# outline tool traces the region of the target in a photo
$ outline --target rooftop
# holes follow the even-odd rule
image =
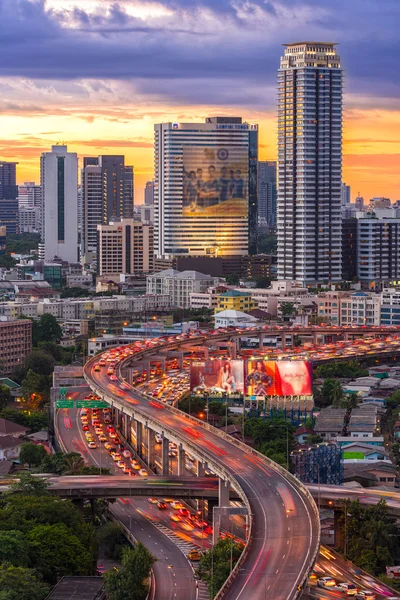
[[[4,436],[0,436],[0,450],[4,450],[16,447],[22,444],[23,444],[23,440],[13,437],[11,435],[8,435]]]
[[[0,419],[0,437],[9,435],[14,434],[18,434],[23,435],[30,429],[19,425],[11,421],[1,418]]]
[[[218,294],[222,297],[248,297],[249,295],[250,294],[246,292],[242,292],[235,290],[229,290],[225,292],[220,294]]]
[[[46,600],[100,600],[103,596],[103,591],[104,582],[102,577],[85,577],[63,577],[53,589],[49,596],[47,596]]]

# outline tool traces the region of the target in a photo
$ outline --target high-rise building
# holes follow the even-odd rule
[[[40,232],[41,225],[40,214],[40,207],[20,207],[18,213],[19,229],[19,233],[36,233]]]
[[[350,204],[351,200],[351,190],[350,186],[343,182],[341,188],[341,204],[343,208],[344,208]]]
[[[155,253],[160,258],[171,258],[175,256],[207,256],[224,257],[254,254],[257,250],[257,185],[258,125],[243,123],[241,117],[208,117],[205,123],[167,123],[155,125],[155,171],[154,194],[155,216]]]
[[[357,198],[355,199],[355,203],[356,211],[360,211],[360,212],[364,210],[364,198],[362,197],[358,194]]]
[[[278,76],[278,197],[277,220],[278,242],[278,279],[295,280],[305,284],[320,282],[339,281],[341,277],[341,203],[342,147],[342,85],[343,75],[334,43],[303,42],[286,45]]]
[[[358,219],[357,224],[357,235],[358,241],[357,246],[358,276],[361,282],[368,283],[372,288],[376,288],[378,284],[382,282],[397,281],[400,279],[400,218],[377,218],[371,214],[370,216]]]
[[[5,226],[8,235],[17,233],[18,229],[18,187],[16,183],[16,165],[19,163],[13,162],[0,161],[0,226]]]
[[[132,166],[125,166],[125,156],[103,155],[97,157],[85,157],[81,174],[82,196],[82,218],[81,251],[82,259],[86,264],[96,260],[97,256],[97,225],[104,224],[123,218],[133,218],[134,200],[134,172]]]
[[[377,197],[370,199],[369,207],[370,209],[371,210],[389,208],[391,207],[391,202],[389,198],[381,197]]]
[[[276,227],[276,214],[277,192],[277,166],[275,161],[258,161],[258,203],[258,215],[259,223],[265,223],[272,227]]]
[[[98,237],[98,275],[104,275],[134,274],[151,273],[154,269],[154,232],[153,227],[131,219],[121,219],[120,221],[106,225],[97,225]]]
[[[40,258],[50,260],[57,256],[66,261],[74,263],[78,260],[78,208],[77,204],[78,186],[78,161],[77,154],[66,151],[68,146],[60,145],[54,145],[50,152],[44,152],[41,156],[42,220],[42,243],[40,249]]]
[[[357,220],[354,216],[349,218],[343,217],[342,220],[342,278],[346,281],[352,281],[357,275],[357,229]]]
[[[40,208],[41,204],[41,187],[34,182],[24,182],[24,184],[18,186],[18,205],[19,209],[24,208]]]
[[[149,181],[151,182],[146,182],[146,184],[144,192],[144,203],[146,206],[150,206],[154,205],[154,181]]]

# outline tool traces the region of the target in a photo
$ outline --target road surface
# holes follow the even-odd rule
[[[142,397],[139,393],[122,388],[117,395],[110,388],[110,380],[104,371],[97,372],[93,370],[94,362],[100,360],[98,356],[86,364],[85,373],[90,382],[103,389],[108,398],[117,400],[156,420],[162,425],[173,429],[179,433],[181,437],[210,454],[228,470],[232,478],[237,480],[248,498],[253,518],[253,534],[249,545],[247,557],[240,571],[225,596],[231,600],[262,600],[266,597],[276,600],[288,600],[297,596],[297,586],[310,566],[312,558],[318,544],[318,523],[312,502],[277,471],[268,466],[250,452],[245,452],[229,441],[221,438],[215,433],[199,427],[197,423],[183,414],[177,415],[169,411],[162,405],[157,408]],[[112,382],[113,389],[120,383]]]

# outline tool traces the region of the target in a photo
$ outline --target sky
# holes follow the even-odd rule
[[[400,200],[400,67],[400,1],[394,0],[216,0],[0,0],[0,160],[18,160],[18,181],[39,180],[39,156],[54,143],[63,142],[81,157],[102,154],[126,154],[126,163],[135,166],[135,203],[143,203],[143,187],[153,174],[153,124],[168,121],[203,121],[206,115],[236,115],[260,126],[259,156],[262,161],[276,157],[276,75],[283,44],[305,40],[337,42],[342,65],[345,71],[343,180],[350,184],[352,201],[359,193],[367,199],[378,195]]]

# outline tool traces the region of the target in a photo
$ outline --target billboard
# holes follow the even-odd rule
[[[260,396],[267,395],[290,396],[301,395],[308,396],[312,396],[312,368],[310,362],[302,361],[272,361],[259,359],[261,360],[247,360],[245,378],[244,393],[248,395],[253,395]]]
[[[243,393],[244,389],[244,364],[242,360],[235,360],[218,359],[214,360],[193,361],[191,365],[190,378],[190,388],[192,392],[235,393]]]
[[[248,214],[248,170],[249,160],[247,148],[230,146],[208,146],[204,147],[183,147],[183,203],[182,214],[186,217],[232,216],[247,218]]]

